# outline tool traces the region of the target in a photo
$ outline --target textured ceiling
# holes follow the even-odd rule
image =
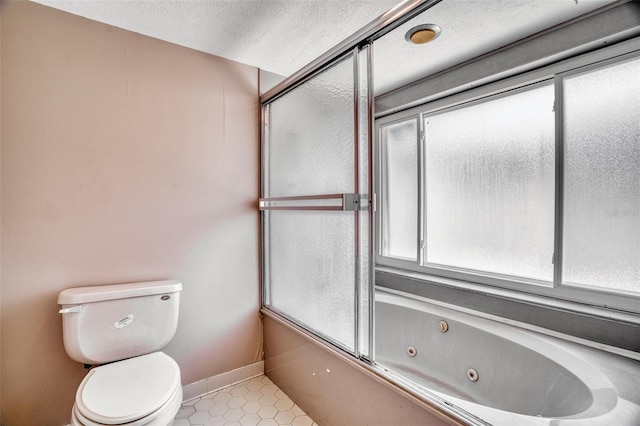
[[[257,67],[278,74],[288,76],[309,63],[397,4],[402,0],[32,0],[40,3],[108,24]],[[613,0],[443,0],[407,23],[374,42],[374,71],[375,93],[380,94],[419,78],[429,75],[603,6]],[[438,24],[442,29],[440,37],[428,45],[417,46],[408,44],[403,37],[409,28],[422,23]]]
[[[289,75],[306,65],[397,4],[401,0],[70,0],[34,0],[40,3],[97,21],[264,69],[282,75]]]

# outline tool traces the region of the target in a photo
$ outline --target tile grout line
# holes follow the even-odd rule
[[[315,421],[310,417],[264,374],[256,376],[208,393],[204,396],[193,398],[182,405],[174,421],[174,426],[278,426],[319,426]]]

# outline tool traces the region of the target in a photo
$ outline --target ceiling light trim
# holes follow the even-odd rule
[[[442,31],[438,25],[434,24],[423,24],[414,27],[407,31],[405,35],[405,39],[408,43],[416,45],[421,45],[429,43],[433,41],[439,37]]]

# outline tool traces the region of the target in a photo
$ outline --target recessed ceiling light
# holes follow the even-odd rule
[[[433,40],[439,36],[441,32],[441,28],[437,25],[433,24],[423,24],[412,28],[407,32],[405,36],[405,40],[410,43],[419,45],[421,44],[425,44]]]

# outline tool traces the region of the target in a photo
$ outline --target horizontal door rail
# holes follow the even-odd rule
[[[263,198],[259,198],[259,210],[299,210],[320,211],[324,210],[345,211],[353,211],[361,209],[361,198],[359,194],[349,193],[343,193],[339,194],[330,194],[303,196],[277,197]]]

